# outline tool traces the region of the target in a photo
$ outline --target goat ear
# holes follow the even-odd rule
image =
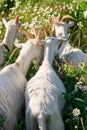
[[[68,23],[67,25],[68,29],[69,27],[73,27],[74,25],[74,21],[72,21]]]
[[[23,48],[24,44],[25,43],[19,43],[21,44],[15,43],[14,42],[14,46],[18,48]]]
[[[6,29],[7,27],[7,22],[5,18],[2,18],[3,23],[5,26]]]

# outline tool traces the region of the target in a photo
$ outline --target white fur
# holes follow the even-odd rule
[[[6,28],[6,30],[4,38],[1,44],[0,45],[0,64],[2,64],[4,59],[4,52],[6,49],[4,46],[4,44],[8,46],[6,47],[8,47],[10,51],[12,51],[13,45],[15,38],[19,37],[18,36],[22,37],[24,35],[19,31],[17,30],[17,26],[18,27],[22,26],[21,22],[19,20],[17,24],[15,24],[15,20],[10,20],[8,23],[5,18],[3,18],[3,22]]]
[[[81,50],[77,48],[72,47],[67,40],[65,43],[64,41],[58,51],[58,55],[61,60],[62,61],[74,66],[75,67],[79,67],[81,63],[82,64],[85,64],[86,62],[86,57],[85,53]]]
[[[44,59],[42,64],[40,68],[36,74],[27,84],[25,92],[26,110],[26,130],[37,130],[38,127],[39,129],[40,130],[64,130],[64,124],[62,118],[62,109],[64,106],[64,102],[65,104],[63,97],[63,92],[64,94],[66,90],[61,80],[55,72],[53,68],[52,67],[52,63],[54,58],[55,52],[57,52],[58,43],[58,39],[57,38],[49,37],[45,40],[44,47],[45,51],[44,55]]]
[[[39,60],[41,56],[41,54],[42,46],[37,45],[34,39],[31,39],[26,42],[26,43],[21,45],[22,49],[20,52],[19,56],[16,61],[16,62],[10,65],[9,65],[0,71],[0,114],[2,117],[0,116],[0,121],[5,120],[4,125],[2,128],[0,125],[0,130],[13,130],[15,126],[17,123],[18,119],[19,119],[21,114],[21,110],[23,106],[24,102],[24,92],[27,81],[25,77],[26,74],[30,64],[32,60]],[[18,48],[20,44],[16,44],[16,45]]]
[[[68,36],[67,32],[68,28],[73,26],[74,24],[74,22],[72,21],[68,23],[68,24],[64,22],[59,22],[54,25],[54,27],[55,33],[54,33],[56,37],[60,37],[59,36],[61,33],[61,37],[65,37],[66,38],[66,42],[63,42],[61,45],[61,46],[58,51],[58,55],[59,57],[62,61],[72,65],[75,67],[77,67],[81,64],[79,63],[86,63],[86,61],[85,56],[86,56],[84,52],[81,50],[77,48],[72,47],[69,43],[68,40]]]

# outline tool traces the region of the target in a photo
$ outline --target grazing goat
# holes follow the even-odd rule
[[[15,63],[9,65],[4,68],[0,71],[0,121],[5,120],[3,126],[4,127],[0,126],[0,130],[13,130],[20,116],[21,110],[23,106],[24,102],[24,94],[25,88],[27,81],[25,77],[26,74],[30,64],[32,60],[35,60],[40,59],[42,47],[43,46],[39,45],[38,41],[35,41],[39,39],[41,34],[41,30],[40,29],[36,38],[30,39],[24,44],[15,44],[17,48],[22,48],[18,57]],[[19,29],[22,31],[23,32],[23,29]],[[24,32],[25,34],[26,32],[26,31]],[[27,33],[26,35],[28,35]]]
[[[66,91],[64,85],[52,67],[52,63],[55,55],[57,51],[58,45],[59,42],[57,38],[51,37],[47,37],[46,39],[41,42],[44,44],[44,51],[45,51],[44,55],[44,59],[42,64],[40,68],[34,77],[28,81],[25,92],[26,111],[26,130],[64,130],[64,124],[62,118],[62,109],[64,106],[65,102],[63,98],[63,93],[67,92]]]
[[[13,45],[15,38],[19,36],[22,37],[23,36],[23,32],[22,34],[21,32],[17,30],[17,27],[21,27],[22,25],[20,21],[19,22],[19,17],[17,16],[15,20],[10,20],[8,23],[5,18],[3,18],[3,22],[6,28],[6,30],[4,38],[1,44],[0,45],[0,64],[2,64],[4,59],[4,52],[7,48],[8,51],[11,51],[13,47]]]
[[[77,67],[81,64],[79,63],[84,63],[85,65],[86,61],[86,57],[85,53],[81,50],[77,48],[72,47],[69,43],[68,41],[68,37],[69,37],[67,33],[68,28],[73,26],[74,24],[74,22],[72,21],[68,23],[68,24],[64,22],[66,18],[69,18],[74,19],[74,18],[68,15],[67,15],[63,17],[61,21],[60,18],[54,18],[52,19],[53,23],[53,36],[58,37],[56,38],[60,37],[61,34],[61,38],[65,38],[65,42],[64,40],[63,42],[59,44],[58,49],[58,55],[59,57],[62,61],[72,65],[75,67]]]

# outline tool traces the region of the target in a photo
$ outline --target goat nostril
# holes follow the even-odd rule
[[[53,37],[52,40],[54,40]]]

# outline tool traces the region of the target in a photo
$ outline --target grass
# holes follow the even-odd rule
[[[29,30],[31,32],[30,26],[31,28],[32,24],[36,24],[37,29],[43,24],[45,24],[48,28],[51,34],[52,32],[52,25],[51,18],[55,16],[59,16],[61,17],[67,14],[72,15],[75,19],[75,23],[74,27],[68,30],[70,34],[69,42],[75,47],[79,47],[80,48],[85,52],[87,52],[87,17],[84,16],[84,13],[87,9],[87,1],[85,0],[58,0],[60,1],[54,0],[29,0],[31,1],[25,0],[25,2],[22,0],[9,0],[9,9],[8,6],[8,1],[4,0],[4,2],[0,0],[0,41],[2,41],[5,32],[5,28],[3,24],[1,18],[5,16],[7,20],[14,19],[16,15],[19,15],[25,29]],[[67,90],[66,94],[64,96],[66,103],[65,107],[63,111],[65,126],[66,130],[68,129],[71,130],[87,130],[87,65],[79,67],[80,68],[75,69],[75,68],[67,64],[61,65],[57,57],[54,62],[53,67],[60,77],[65,85]],[[5,60],[2,66],[3,67],[14,62],[19,54],[19,49],[16,54],[10,59],[9,60],[10,53],[6,51],[5,54]],[[32,64],[31,65],[26,77],[28,80],[37,72],[38,68]],[[16,127],[17,130],[23,130],[24,124],[24,110],[22,118]],[[77,115],[73,114],[74,109],[76,113],[80,111]],[[0,125],[4,122],[0,120]],[[22,42],[26,41],[26,38],[25,38]],[[68,23],[71,20],[67,20]]]

